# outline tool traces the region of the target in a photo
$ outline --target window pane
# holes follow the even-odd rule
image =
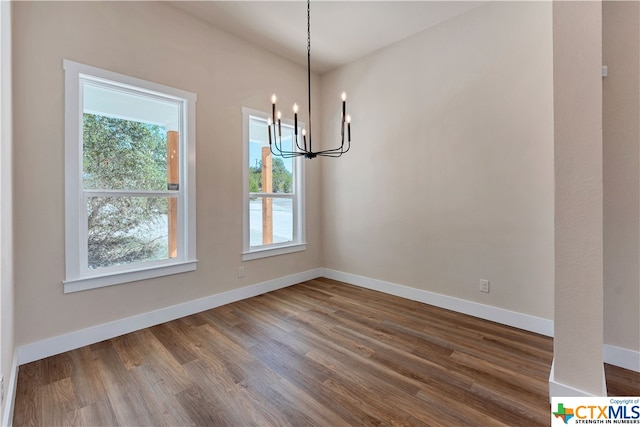
[[[250,200],[250,246],[258,246],[275,243],[284,243],[293,241],[293,198],[277,198],[257,197]]]
[[[270,151],[268,141],[268,133],[266,121],[250,117],[249,154],[249,191],[253,193],[261,192],[274,193],[293,193],[293,159],[288,159],[277,156],[273,156]],[[291,151],[294,136],[292,127],[283,125],[282,128],[282,150]],[[272,166],[272,177],[270,182],[263,182],[262,175],[262,167],[265,162],[271,162]]]
[[[88,265],[90,269],[122,265],[138,262],[165,259],[170,257],[170,249],[175,246],[177,237],[174,229],[170,231],[171,222],[176,220],[177,212],[172,208],[176,206],[177,199],[173,197],[89,197],[87,205],[88,225]]]
[[[166,190],[168,182],[167,173],[167,150],[168,132],[172,132],[176,138],[168,138],[177,140],[177,132],[179,128],[180,108],[178,104],[141,94],[125,92],[121,90],[84,84],[83,89],[83,182],[85,189]]]

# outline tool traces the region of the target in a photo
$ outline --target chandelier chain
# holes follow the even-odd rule
[[[307,48],[308,56],[310,56],[310,49],[311,51],[310,44],[310,0],[307,0]]]
[[[310,0],[307,0],[307,72],[308,106],[308,141],[309,145],[308,147],[309,151],[312,151],[312,144],[311,121],[311,59],[310,24]]]

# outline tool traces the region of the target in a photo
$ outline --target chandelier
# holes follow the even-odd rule
[[[282,143],[281,112],[277,110],[276,106],[277,98],[274,93],[271,98],[272,108],[272,114],[268,121],[269,146],[272,154],[285,158],[299,157],[303,156],[309,160],[318,156],[333,157],[340,157],[350,149],[350,145],[351,133],[350,128],[351,120],[350,116],[346,114],[346,93],[342,92],[341,133],[341,144],[335,148],[317,151],[313,151],[311,132],[311,69],[310,65],[311,61],[310,32],[310,0],[307,0],[307,66],[308,100],[308,134],[305,129],[302,129],[302,137],[300,142],[298,134],[298,106],[295,102],[293,106],[294,120],[294,139],[291,150],[283,149]],[[345,125],[346,130],[347,141],[345,145]]]

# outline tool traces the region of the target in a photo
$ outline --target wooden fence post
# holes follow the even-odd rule
[[[179,135],[177,131],[167,131],[167,177],[168,189],[173,189],[177,190],[179,185]],[[173,258],[177,257],[177,217],[178,213],[176,197],[170,197],[168,201],[168,254],[169,258]]]
[[[273,242],[273,223],[272,198],[262,197],[262,227],[263,245],[270,244]],[[272,170],[272,155],[269,147],[262,147],[262,193],[273,193]]]

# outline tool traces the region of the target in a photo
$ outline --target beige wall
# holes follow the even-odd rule
[[[568,2],[558,1],[553,3],[554,102],[555,236],[555,279],[554,366],[555,382],[594,396],[606,396],[606,388],[603,379],[603,227],[602,147],[602,2]]]
[[[241,265],[242,229],[242,158],[241,106],[268,111],[271,92],[277,92],[284,106],[306,98],[306,70],[217,30],[165,4],[146,2],[15,2],[14,7],[15,226],[16,342],[20,345],[225,291],[319,267],[321,258],[318,222],[319,200],[316,191],[307,192],[308,251],[245,263],[247,278],[237,279],[237,268]],[[200,261],[196,272],[64,295],[61,283],[64,277],[64,89],[63,58],[126,74],[197,93],[197,256]],[[312,191],[319,183],[318,163],[308,162],[306,187]]]
[[[636,1],[604,1],[603,6],[603,63],[609,67],[609,75],[603,81],[603,174],[604,196],[604,343],[640,352],[640,148],[640,4]]]
[[[553,126],[551,4],[547,2],[493,2],[322,76],[324,135],[327,145],[337,133],[338,94],[344,89],[349,93],[353,141],[352,151],[338,161],[328,161],[323,164],[323,205],[324,263],[326,267],[553,320]],[[478,291],[479,279],[491,280],[491,293],[483,294]]]

